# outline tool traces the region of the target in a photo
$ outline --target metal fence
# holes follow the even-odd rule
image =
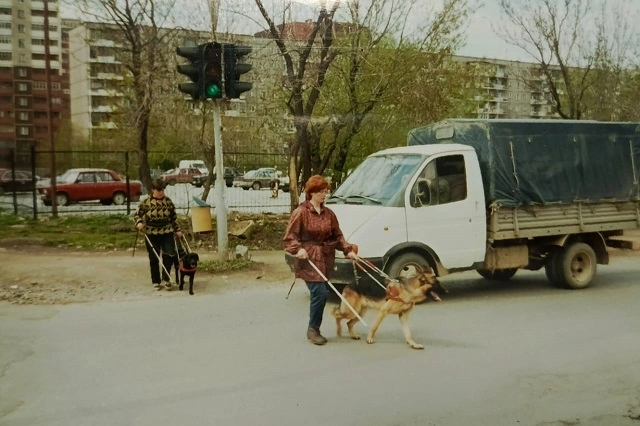
[[[13,180],[16,175],[25,172],[33,175],[32,188],[13,188],[5,182],[0,182],[0,210],[14,214],[27,216],[52,215],[52,207],[43,205],[40,188],[47,186],[53,170],[58,177],[69,169],[82,168],[104,168],[116,172],[122,180],[133,182],[140,179],[138,153],[133,151],[24,151],[2,150],[0,154],[0,173],[4,173],[4,178],[0,175],[0,180]],[[280,190],[275,197],[269,188],[245,190],[233,187],[225,187],[225,203],[228,210],[246,213],[287,213],[290,209],[290,194]],[[242,173],[262,167],[274,167],[286,174],[286,159],[283,154],[240,152],[228,152],[223,154],[223,163],[225,167],[232,167]],[[96,200],[76,203],[57,207],[58,214],[132,214],[138,203],[128,200],[124,205],[104,205]],[[169,169],[177,168],[181,160],[204,160],[208,166],[210,162],[190,152],[169,151],[157,152],[148,152],[152,177],[157,177]],[[203,200],[204,188],[185,183],[168,186],[166,193],[175,203],[179,213],[186,215],[195,202],[194,197]],[[205,201],[215,209],[214,201],[214,188],[212,187]],[[143,187],[143,200],[147,192]]]

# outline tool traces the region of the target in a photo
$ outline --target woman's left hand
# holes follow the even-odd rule
[[[353,260],[357,260],[358,258],[358,257],[355,251],[352,251],[347,254],[347,257]]]

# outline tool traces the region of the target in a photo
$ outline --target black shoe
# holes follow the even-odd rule
[[[313,344],[318,345],[323,345],[327,343],[327,339],[321,335],[319,329],[309,328],[308,327],[307,333],[307,337]]]

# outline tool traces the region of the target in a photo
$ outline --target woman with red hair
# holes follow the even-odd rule
[[[335,263],[335,249],[341,250],[348,258],[357,259],[353,246],[347,243],[340,229],[337,218],[333,211],[327,208],[324,203],[331,185],[320,175],[314,175],[306,182],[305,191],[306,200],[292,212],[283,240],[284,250],[296,257],[295,266],[295,276],[304,280],[310,292],[310,315],[307,333],[307,338],[316,345],[324,345],[328,340],[320,334],[320,329],[328,291],[324,280],[309,262],[313,262],[324,275],[329,279]]]

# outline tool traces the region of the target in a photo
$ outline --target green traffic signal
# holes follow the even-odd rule
[[[214,84],[208,84],[206,87],[206,96],[207,98],[218,99],[222,97],[222,91],[220,85]]]

